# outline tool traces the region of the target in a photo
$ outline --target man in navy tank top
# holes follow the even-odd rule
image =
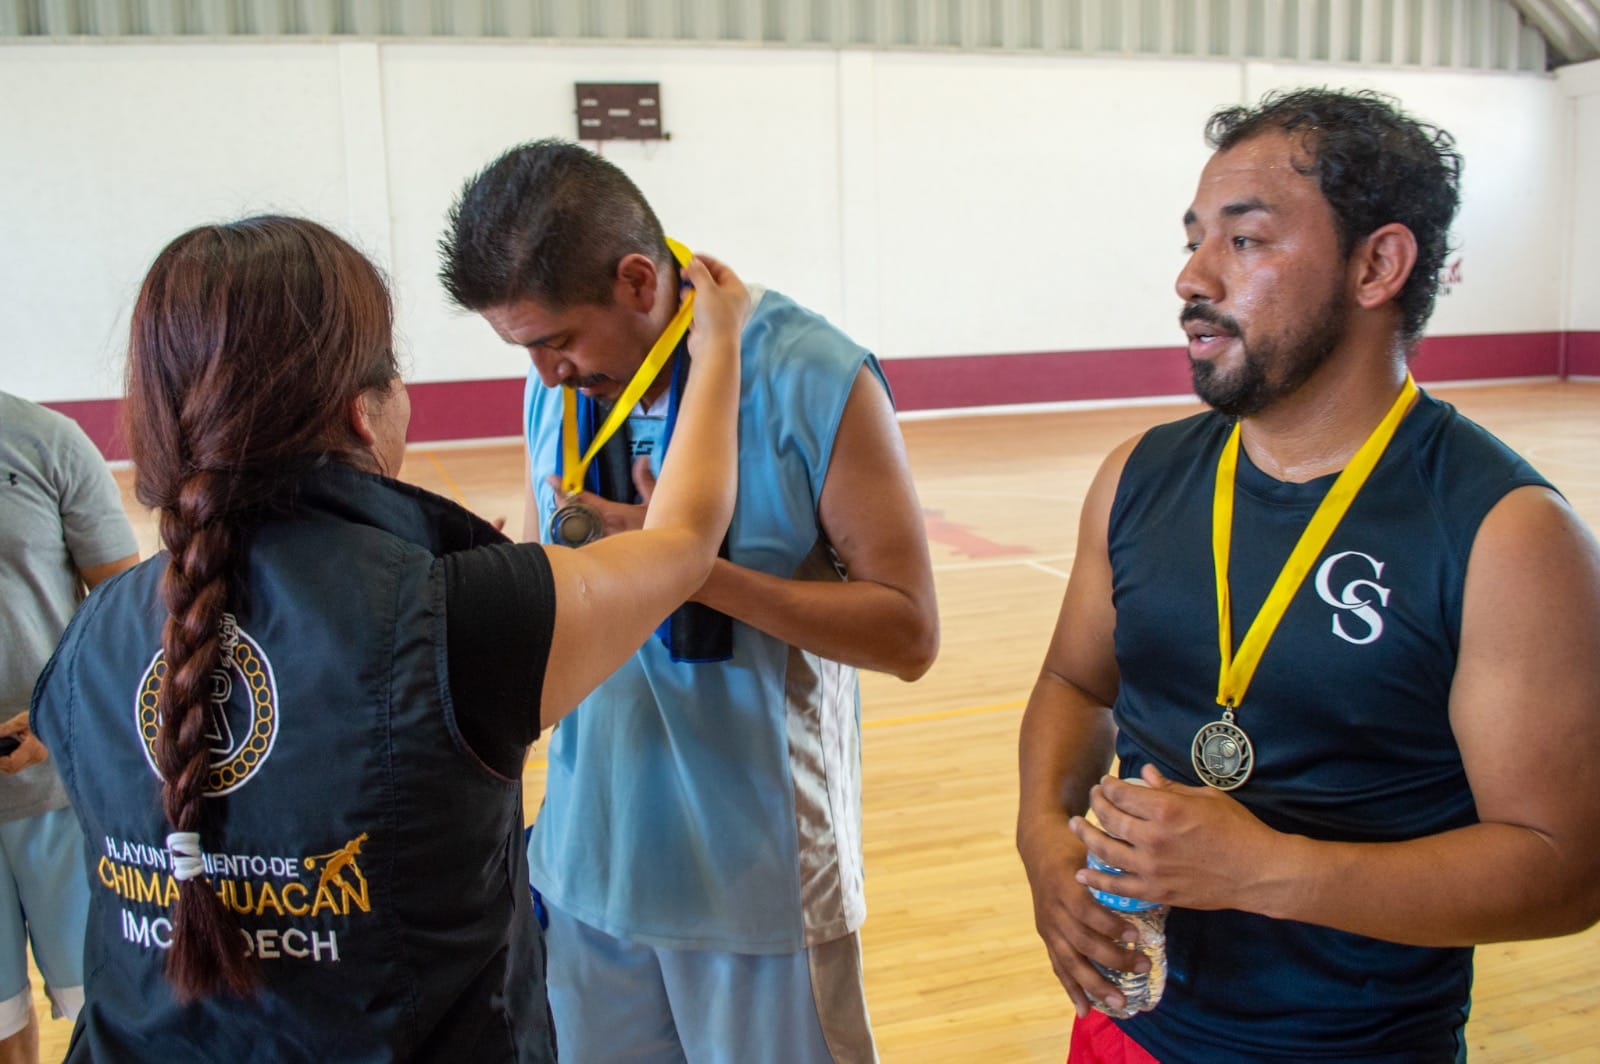
[[[1408,365],[1432,308],[1458,198],[1461,159],[1450,137],[1375,94],[1306,89],[1214,113],[1206,130],[1212,154],[1183,220],[1189,257],[1176,282],[1196,392],[1213,410],[1141,433],[1107,457],[1085,499],[1075,561],[1054,635],[1022,723],[1018,846],[1031,882],[1037,927],[1077,1015],[1071,1061],[1123,1061],[1463,1061],[1475,943],[1572,934],[1600,918],[1600,609],[1600,546],[1559,494],[1518,455],[1447,405],[1416,389]],[[1165,995],[1153,1009],[1113,1021],[1091,1007],[1122,1012],[1123,998],[1094,965],[1137,971],[1150,961],[1118,945],[1129,925],[1091,899],[1090,888],[1167,904]],[[1124,875],[1083,869],[1089,852]]]

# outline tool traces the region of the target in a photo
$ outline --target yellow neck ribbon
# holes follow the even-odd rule
[[[577,394],[575,389],[563,385],[562,466],[563,491],[567,496],[581,491],[587,467],[624,422],[670,358],[689,326],[693,313],[694,293],[692,288],[684,288],[678,309],[612,407],[587,448],[580,456],[578,438]],[[665,240],[680,267],[686,266],[693,254],[685,245],[669,237]]]
[[[1231,605],[1228,581],[1235,481],[1240,445],[1240,424],[1236,424],[1219,458],[1213,508],[1213,549],[1217,597],[1220,662],[1217,703],[1232,710],[1242,700],[1267,645],[1293,597],[1387,447],[1418,390],[1409,372],[1401,391],[1392,406],[1336,480],[1313,515],[1234,655],[1232,643]]]

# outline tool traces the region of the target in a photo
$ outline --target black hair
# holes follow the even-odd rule
[[[617,266],[627,254],[642,253],[663,267],[673,265],[660,222],[637,187],[618,167],[576,144],[548,138],[512,148],[467,181],[449,213],[447,229],[439,243],[442,260],[440,278],[451,299],[464,309],[481,310],[532,298],[557,311],[579,304],[609,305]]]
[[[1441,270],[1449,250],[1449,229],[1458,208],[1462,159],[1449,132],[1405,114],[1393,98],[1371,91],[1340,92],[1328,89],[1302,89],[1267,94],[1258,106],[1224,108],[1211,115],[1206,128],[1206,143],[1219,152],[1271,129],[1299,135],[1310,160],[1295,164],[1298,171],[1314,178],[1335,215],[1342,253],[1348,258],[1357,242],[1385,224],[1400,223],[1414,233],[1419,257],[1396,300],[1402,314],[1401,337],[1409,348],[1417,342],[1435,304]]]

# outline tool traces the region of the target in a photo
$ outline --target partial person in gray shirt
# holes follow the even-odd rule
[[[83,941],[88,902],[84,840],[47,751],[29,729],[28,710],[34,683],[86,591],[137,562],[137,546],[114,481],[98,451],[75,421],[38,405],[0,391],[0,1007],[0,1064],[38,1064],[38,1036],[26,963],[29,939],[57,1015],[75,1018],[83,997]]]

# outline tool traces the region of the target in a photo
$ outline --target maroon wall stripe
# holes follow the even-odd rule
[[[524,378],[512,378],[450,382],[423,382],[407,386],[412,404],[412,418],[407,438],[418,442],[489,438],[521,435]]]
[[[1181,348],[1141,348],[1136,349],[893,359],[883,363],[898,408],[902,412],[1064,401],[1145,397],[1188,393],[1190,376],[1186,358]]]
[[[123,460],[129,457],[122,429],[121,417],[122,399],[105,399],[53,402],[47,402],[43,404],[68,416],[76,421],[108,460]]]
[[[1182,347],[886,359],[884,366],[901,412],[1073,401],[1133,399],[1190,394],[1189,371]],[[1413,367],[1421,382],[1556,376],[1600,376],[1600,331],[1566,333],[1550,332],[1433,337],[1424,340]],[[486,380],[412,383],[409,387],[413,411],[409,437],[413,444],[520,435],[523,377]],[[128,458],[120,423],[120,399],[50,402],[45,404],[76,419],[109,459]]]
[[[884,364],[900,411],[908,411],[1108,399],[1128,399],[1191,394],[1189,367],[1182,347],[887,360]],[[1562,333],[1550,332],[1425,338],[1413,363],[1417,378],[1423,382],[1526,377],[1559,376]]]
[[[1412,363],[1415,376],[1421,382],[1495,379],[1500,378],[1563,376],[1561,357],[1563,334],[1558,332],[1476,335],[1424,338]]]
[[[524,378],[444,382],[420,382],[407,385],[413,413],[407,438],[415,443],[520,435]],[[109,460],[129,458],[121,423],[123,403],[120,399],[49,402],[43,404],[76,419]]]
[[[1600,377],[1600,330],[1589,332],[1575,332],[1566,334],[1566,359],[1563,376]]]

